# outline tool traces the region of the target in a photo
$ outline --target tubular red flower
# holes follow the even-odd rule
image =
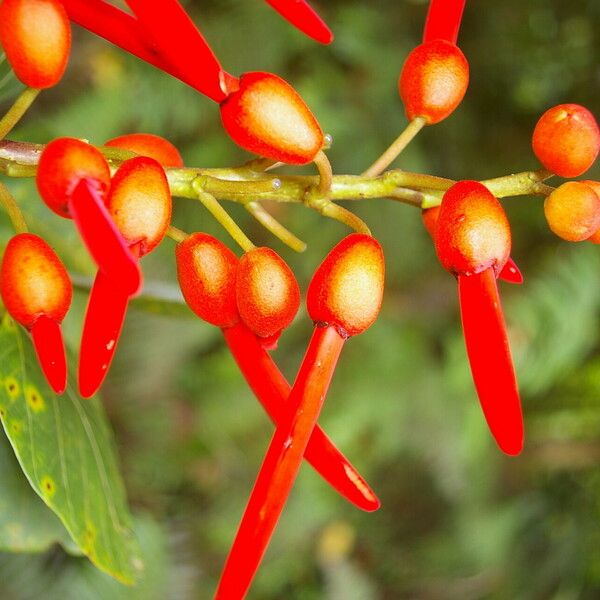
[[[120,245],[113,247],[104,243],[104,252],[126,252],[139,274],[138,259],[153,250],[165,236],[171,217],[171,198],[168,183],[163,169],[157,161],[148,157],[139,156],[125,161],[114,175],[107,201],[107,207],[102,207],[109,215],[109,221],[118,233]],[[98,273],[90,295],[82,336],[79,370],[79,384],[81,393],[85,398],[93,395],[101,385],[108,371],[118,343],[127,308],[129,298],[137,292],[137,288],[128,288],[121,284],[122,276],[116,280],[112,273],[101,269]],[[103,235],[101,230],[96,235]]]
[[[378,312],[383,292],[384,266],[380,245],[370,236],[355,234],[346,238],[332,250],[314,274],[308,294],[309,313],[318,321],[288,400],[288,410],[276,429],[252,492],[223,572],[215,598],[225,600],[244,597],[264,554],[298,473],[301,461],[317,421],[342,349],[349,332],[359,333],[371,325]],[[332,318],[331,323],[323,323],[323,316]]]
[[[509,225],[500,203],[482,184],[472,181],[463,181],[456,184],[447,191],[443,198],[435,231],[436,250],[443,266],[457,277],[464,336],[473,379],[484,414],[491,432],[499,446],[506,454],[515,455],[521,452],[523,444],[523,422],[518,391],[496,279],[506,264],[510,253],[511,238]]]
[[[200,318],[221,328],[229,348],[248,384],[275,424],[279,423],[284,416],[291,388],[264,347],[264,338],[258,339],[238,317],[235,289],[238,260],[232,251],[214,237],[203,233],[194,233],[177,245],[176,254],[178,278],[183,295],[188,305]],[[340,494],[360,508],[367,511],[376,510],[380,504],[374,493],[357,471],[337,449],[321,429],[317,425],[307,446],[305,457],[310,463]]]
[[[11,316],[32,333],[33,341],[40,365],[51,387],[60,395],[66,388],[67,374],[65,352],[60,325],[68,310],[72,299],[72,285],[64,266],[52,248],[40,237],[29,233],[23,233],[15,236],[10,240],[5,250],[0,271],[0,292],[5,306]]]

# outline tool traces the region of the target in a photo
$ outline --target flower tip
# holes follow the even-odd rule
[[[524,278],[520,270],[512,258],[510,256],[508,260],[500,272],[498,278],[508,283],[517,284],[519,285],[523,283]]]
[[[499,447],[506,455],[515,457],[521,454],[524,446],[524,439],[523,430],[521,430],[521,434],[502,441],[496,440]]]
[[[36,319],[31,328],[31,332],[34,346],[38,359],[40,365],[47,381],[56,394],[60,395],[65,391],[67,383],[67,371],[65,351],[60,324],[51,318],[45,315],[41,315]]]

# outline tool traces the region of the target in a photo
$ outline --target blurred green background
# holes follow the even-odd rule
[[[383,502],[375,514],[362,514],[337,496],[305,465],[249,596],[255,600],[568,599],[600,598],[600,249],[591,245],[562,243],[546,229],[540,198],[520,198],[504,202],[514,230],[513,255],[525,275],[524,286],[501,286],[520,383],[527,428],[526,448],[518,459],[501,456],[488,433],[471,383],[461,335],[454,281],[439,265],[417,210],[384,199],[353,205],[383,244],[387,259],[387,286],[382,316],[373,328],[347,345],[320,422],[371,483]],[[122,586],[57,547],[41,555],[0,555],[0,598],[11,600],[44,598],[174,600],[210,599],[273,428],[237,371],[218,331],[187,314],[173,317],[132,309],[103,397],[115,434],[131,506],[141,523],[139,534],[147,557],[146,580],[138,590]],[[423,132],[397,163],[404,168],[456,178],[485,178],[538,167],[530,149],[530,134],[539,115],[555,103],[578,102],[600,115],[600,3],[596,0],[470,0],[459,41],[471,64],[471,85],[465,101],[452,118]],[[337,36],[331,47],[322,47],[301,36],[259,0],[197,0],[187,5],[229,71],[271,70],[291,80],[335,141],[329,153],[336,173],[358,173],[371,163],[406,123],[396,81],[405,56],[419,41],[428,3],[416,0],[330,0],[317,5]],[[141,131],[164,135],[177,144],[189,166],[233,166],[249,158],[223,134],[216,106],[185,86],[77,28],[69,70],[61,85],[44,93],[12,137],[42,143],[56,136],[72,135],[100,143],[119,134]],[[268,207],[310,246],[302,256],[284,248],[237,206],[227,205],[255,243],[271,245],[292,265],[303,288],[325,253],[346,231],[299,206]],[[9,182],[36,232],[48,238],[74,272],[90,276],[94,270],[70,225],[41,206],[31,182],[14,181]],[[273,356],[292,380],[312,328],[303,310]],[[173,243],[169,239],[143,263],[147,281],[175,286]],[[198,203],[176,200],[175,223],[188,231],[205,230],[229,241]],[[73,348],[78,346],[85,295],[79,293],[65,325]],[[0,107],[8,107],[20,87],[7,75],[0,91]],[[11,233],[2,215],[3,241]],[[600,178],[598,167],[585,177]]]

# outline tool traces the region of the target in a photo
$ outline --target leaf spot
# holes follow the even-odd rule
[[[16,378],[11,376],[7,376],[4,381],[4,387],[9,397],[13,402],[21,393],[21,388],[19,383]]]
[[[55,494],[56,490],[56,485],[53,479],[48,476],[46,476],[41,480],[40,485],[43,495],[47,498],[51,498]]]
[[[46,408],[46,404],[43,397],[35,386],[31,385],[27,385],[25,389],[25,394],[27,403],[31,408],[34,413],[43,412]]]
[[[23,427],[23,423],[21,420],[15,419],[11,421],[9,426],[13,436],[17,436],[22,433]]]

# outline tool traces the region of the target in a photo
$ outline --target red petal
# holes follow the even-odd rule
[[[304,0],[265,0],[289,22],[308,36],[321,43],[328,44],[333,41],[333,34],[329,28],[323,20],[309,4]]]
[[[221,103],[227,95],[222,88],[223,71],[217,58],[198,29],[177,0],[163,0],[159,2],[144,0],[127,0],[127,3],[138,18],[144,29],[152,39],[165,61],[184,77],[187,83],[216,102]]]
[[[222,330],[229,348],[248,384],[275,424],[279,424],[285,414],[285,409],[291,387],[266,350],[263,339],[258,339],[242,322],[230,328]],[[345,498],[359,508],[369,512],[377,510],[380,506],[380,501],[358,471],[336,447],[321,428],[317,425],[314,429],[304,455],[306,459],[325,480]]]
[[[455,44],[457,39],[466,0],[431,0],[424,29],[423,42],[428,42],[437,39],[443,39]]]
[[[288,407],[273,436],[240,525],[221,578],[214,600],[231,600],[244,598],[266,549],[298,473],[302,459],[322,406],[340,353],[345,341],[334,327],[316,327],[288,400]]]
[[[522,451],[524,434],[523,421],[518,390],[495,276],[492,267],[478,274],[469,276],[459,275],[458,280],[461,315],[466,346],[474,381],[482,408],[489,427],[500,448],[508,455],[517,455]]]
[[[129,295],[133,295],[138,292],[141,286],[141,273],[138,263],[110,216],[99,193],[90,180],[82,179],[71,194],[69,202],[69,209],[82,238],[88,249],[98,266],[114,283],[114,287],[120,287],[123,292]]]
[[[128,304],[128,296],[121,291],[115,288],[112,282],[103,272],[99,270],[91,291],[87,308],[83,329],[79,361],[79,386],[80,394],[85,398],[92,396],[100,387],[108,371],[118,343]]]
[[[499,274],[498,278],[506,282],[516,284],[522,284],[524,278],[518,267],[512,258],[509,258],[507,262]]]
[[[65,391],[67,383],[67,371],[65,349],[60,324],[46,315],[41,315],[36,320],[31,327],[31,331],[33,342],[41,368],[48,382],[52,388],[57,394],[61,394]]]
[[[144,39],[144,32],[135,18],[113,5],[101,0],[61,0],[70,19],[76,23],[145,61],[163,70],[167,70],[163,60],[151,50],[151,44],[146,43]]]

